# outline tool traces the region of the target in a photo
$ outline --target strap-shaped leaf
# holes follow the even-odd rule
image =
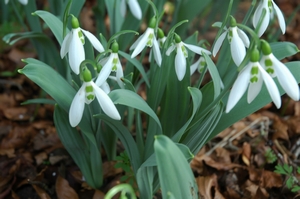
[[[159,176],[160,186],[161,184],[162,194],[164,199],[169,198],[170,193],[178,198],[190,199],[197,198],[198,190],[195,180],[194,176],[188,162],[184,156],[181,151],[171,139],[163,135],[155,136],[154,148],[157,164]],[[194,156],[190,153],[191,157]]]

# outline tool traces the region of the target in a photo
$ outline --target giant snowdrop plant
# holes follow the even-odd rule
[[[23,60],[27,65],[18,72],[27,76],[51,96],[51,99],[33,99],[24,103],[48,103],[55,104],[54,123],[61,141],[80,169],[83,177],[89,185],[95,189],[99,189],[103,186],[102,153],[103,149],[109,161],[118,159],[118,164],[130,169],[140,198],[145,199],[152,198],[158,192],[165,198],[191,199],[199,198],[197,185],[188,163],[209,140],[229,126],[273,101],[278,109],[281,105],[281,95],[286,92],[293,100],[299,100],[300,61],[282,63],[280,60],[298,53],[298,48],[290,42],[274,42],[269,44],[268,41],[260,39],[262,27],[267,29],[271,14],[266,7],[266,3],[273,6],[279,19],[280,27],[284,28],[280,13],[273,1],[253,1],[242,23],[237,23],[232,16],[232,8],[237,1],[222,1],[222,5],[229,8],[221,11],[224,16],[223,21],[217,23],[220,29],[210,50],[203,45],[209,42],[198,41],[199,36],[198,32],[187,36],[184,26],[190,23],[177,17],[185,13],[190,20],[202,11],[210,9],[201,1],[185,0],[186,6],[177,1],[171,27],[165,28],[163,18],[163,4],[167,1],[133,0],[105,1],[94,10],[98,34],[93,34],[80,28],[78,19],[79,11],[84,4],[84,0],[72,1],[61,2],[64,11],[56,16],[50,12],[41,10],[35,11],[30,17],[41,17],[44,27],[49,27],[61,48],[54,50],[56,45],[43,33],[20,33],[7,36],[5,40],[11,43],[22,38],[30,38],[41,46],[38,51],[39,59],[28,58]],[[111,199],[118,191],[124,197],[136,198],[134,190],[125,182],[108,191],[106,199]],[[102,27],[106,17],[110,19],[111,33]],[[123,154],[116,158],[121,151],[117,151],[117,140],[120,140],[124,148]],[[254,29],[245,25],[252,16],[254,20]],[[126,2],[135,18],[125,14]],[[205,74],[209,74],[212,79],[208,82],[203,82]],[[200,72],[197,79],[191,77],[196,71]],[[144,29],[140,30],[141,21],[150,23],[143,25]],[[108,13],[107,17],[98,13],[99,10]],[[34,40],[39,35],[44,40]],[[136,37],[136,31],[144,33]],[[212,60],[210,54],[217,57]],[[123,20],[116,20],[123,15]],[[43,55],[47,55],[47,59],[43,59]],[[117,11],[122,10],[122,15]],[[17,35],[18,39],[12,39]]]

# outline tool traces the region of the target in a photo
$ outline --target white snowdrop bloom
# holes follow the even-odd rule
[[[107,78],[108,78],[112,71],[116,73],[116,79],[115,79],[120,87],[123,88],[124,88],[124,83],[120,79],[124,77],[123,73],[123,69],[118,55],[119,46],[117,42],[114,42],[112,45],[111,49],[112,51],[108,58],[105,58],[102,64],[103,64],[103,68],[101,70],[95,83],[99,86],[104,84]]]
[[[240,29],[236,26],[236,22],[234,18],[232,16],[231,21],[231,26],[222,33],[217,40],[213,48],[213,56],[215,57],[219,50],[226,36],[227,36],[230,45],[231,55],[234,62],[237,66],[239,66],[243,60],[246,54],[246,48],[248,48],[250,44],[250,41],[248,37],[245,33],[245,32]]]
[[[69,112],[69,121],[71,126],[73,127],[77,126],[80,122],[81,121],[85,105],[86,104],[90,104],[95,98],[96,97],[103,112],[113,119],[118,120],[122,119],[121,118],[114,104],[107,94],[93,82],[90,71],[88,69],[84,69],[83,72],[83,77],[84,81],[81,87],[76,94],[71,104]]]
[[[141,20],[142,18],[142,12],[139,4],[137,0],[121,0],[120,11],[121,15],[124,17],[125,17],[127,8],[126,5],[126,1],[132,14],[136,19]]]
[[[153,16],[149,23],[149,26],[143,34],[134,42],[130,48],[130,50],[133,50],[131,57],[132,58],[136,57],[146,46],[150,47],[154,47],[152,48],[153,50],[154,58],[156,62],[159,66],[161,66],[162,58],[158,42],[155,36],[155,34],[154,29],[156,25],[156,20]]]
[[[205,68],[206,64],[206,62],[204,58],[204,57],[201,56],[195,63],[190,66],[190,75],[192,75],[198,68],[198,72],[201,73],[202,73],[204,68]]]
[[[21,4],[26,5],[28,4],[28,0],[18,0]],[[5,4],[8,4],[9,0],[5,0]]]
[[[79,23],[77,18],[73,16],[72,17],[72,30],[67,34],[62,43],[60,53],[61,58],[65,57],[68,52],[69,56],[69,63],[71,68],[74,73],[78,75],[80,70],[80,65],[83,60],[85,60],[85,53],[83,45],[84,45],[85,41],[85,37],[87,37],[95,49],[99,52],[103,52],[105,50],[100,42],[93,34],[88,31],[84,30],[79,27]]]
[[[262,41],[262,57],[260,61],[260,64],[265,68],[266,72],[274,78],[277,77],[279,83],[284,90],[293,100],[298,101],[300,96],[299,91],[299,87],[297,82],[292,74],[287,67],[274,56],[271,50],[269,43],[263,40]]]
[[[277,108],[280,108],[281,104],[281,99],[280,94],[277,87],[275,83],[271,77],[264,69],[259,62],[259,51],[256,49],[251,52],[250,62],[246,65],[244,69],[241,70],[235,82],[234,83],[229,95],[226,108],[226,114],[235,106],[246,91],[248,86],[247,102],[250,103],[253,101],[261,90],[263,82],[265,84],[267,89],[270,96]]]
[[[263,35],[267,28],[271,19],[273,20],[275,13],[278,19],[280,28],[283,34],[284,34],[286,30],[286,26],[285,21],[283,14],[280,9],[275,3],[273,0],[261,0],[258,5],[257,8],[254,13],[253,18],[253,26],[256,28],[262,15],[264,8],[266,12],[264,19],[263,17],[262,23],[258,31],[258,35],[259,37]]]
[[[175,70],[179,81],[180,81],[184,78],[186,71],[186,59],[188,56],[188,52],[186,48],[187,48],[195,53],[199,55],[202,55],[203,52],[209,55],[211,54],[211,52],[205,49],[198,46],[193,45],[182,42],[180,36],[176,34],[175,37],[175,44],[172,45],[167,49],[166,54],[168,57],[176,48],[175,65]]]
[[[165,43],[166,39],[166,35],[165,37],[163,30],[159,28],[158,27],[158,32],[157,33],[158,39],[159,47],[162,48],[164,43]]]

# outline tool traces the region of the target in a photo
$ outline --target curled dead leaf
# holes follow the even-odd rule
[[[78,195],[73,188],[69,185],[68,181],[59,175],[58,174],[56,181],[55,188],[57,195],[58,199],[79,199]]]

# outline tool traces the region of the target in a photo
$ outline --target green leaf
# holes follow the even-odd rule
[[[172,138],[173,141],[175,142],[179,142],[179,141],[189,125],[193,118],[200,106],[202,101],[202,94],[200,90],[196,88],[190,87],[189,86],[188,90],[192,96],[193,108],[192,114],[188,120],[178,131]]]
[[[31,99],[26,101],[22,103],[22,105],[33,104],[51,104],[53,105],[57,103],[53,100],[51,99],[46,99],[40,98],[42,99]]]
[[[115,104],[121,104],[127,106],[132,107],[136,109],[140,110],[146,113],[154,119],[161,130],[161,125],[159,120],[156,114],[155,113],[148,105],[144,100],[144,99],[134,92],[128,90],[120,89],[116,89],[118,90],[113,90],[113,91],[109,93],[109,95],[112,100]]]
[[[289,177],[286,182],[287,187],[290,189],[293,187],[294,182],[293,177]]]
[[[92,152],[88,149],[88,145],[84,142],[80,133],[75,129],[77,128],[72,128],[69,124],[68,117],[67,113],[60,107],[56,105],[54,113],[54,121],[57,132],[61,141],[73,159],[80,169],[84,176],[88,184],[94,188],[100,188],[102,181],[102,174],[95,176],[93,172],[92,167],[98,166],[98,173],[102,171],[101,164],[90,165],[96,162],[91,162],[91,158],[94,159],[101,159],[100,153]],[[97,154],[97,156],[90,156],[89,153],[93,155]]]
[[[217,69],[215,65],[209,56],[204,53],[203,54],[203,55],[207,64],[207,67],[212,78],[214,86],[214,99],[215,99],[220,95],[221,87],[221,82],[222,82]]]
[[[38,16],[43,19],[43,20],[48,26],[51,30],[55,37],[61,46],[64,37],[63,36],[63,24],[61,20],[54,15],[49,12],[41,10],[37,10],[39,11],[35,11],[33,14]]]
[[[272,49],[272,52],[277,59],[281,60],[287,57],[289,57],[299,52],[299,50],[297,46],[293,43],[289,42],[274,42],[276,43],[271,43],[270,45]]]
[[[289,165],[285,163],[283,166],[284,170],[289,174],[292,174],[293,169],[292,166]]]
[[[287,175],[287,172],[283,169],[282,165],[276,165],[275,167],[275,171],[274,172],[285,175]]]
[[[150,86],[150,84],[145,71],[143,66],[139,61],[134,58],[130,58],[132,57],[128,54],[122,51],[118,51],[118,55],[119,54],[123,57],[128,61],[131,63],[138,69],[146,83],[149,88]]]
[[[300,191],[300,186],[296,186],[291,189],[292,192],[296,192]]]
[[[169,192],[176,196],[176,198],[192,199],[197,197],[198,191],[197,185],[196,185],[194,176],[190,167],[184,156],[180,150],[172,140],[167,137],[163,135],[158,135],[155,139],[154,145],[154,149],[156,156],[157,166],[159,175],[159,179],[162,191],[163,198],[168,198]],[[194,156],[191,154],[192,158]]]

